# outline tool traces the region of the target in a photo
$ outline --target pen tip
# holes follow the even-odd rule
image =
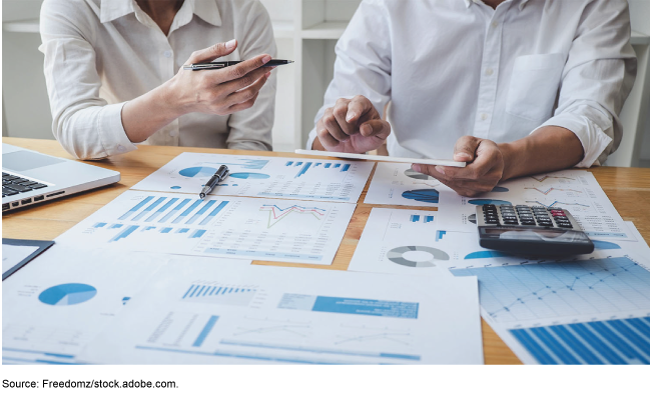
[[[203,199],[207,196],[203,193],[200,193],[199,195],[200,199]]]

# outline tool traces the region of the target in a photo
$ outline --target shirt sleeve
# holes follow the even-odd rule
[[[357,95],[362,95],[369,99],[381,115],[390,98],[391,90],[391,72],[392,60],[390,25],[385,9],[381,2],[364,0],[360,5],[337,44],[335,50],[337,58],[335,62],[333,79],[327,89],[324,98],[324,104],[317,113],[314,121],[315,125],[323,115],[326,108],[332,107],[339,98],[351,98]],[[310,150],[316,137],[315,127],[310,133],[306,146]]]
[[[54,136],[69,153],[80,159],[98,159],[135,150],[136,146],[128,138],[122,124],[121,117],[122,103],[108,105],[99,95],[101,80],[97,72],[95,51],[90,43],[95,30],[92,26],[93,21],[89,17],[95,16],[85,3],[65,0],[59,1],[50,0],[43,3],[40,16],[40,28],[42,43],[38,50],[44,53],[44,72],[53,120],[52,128]]]
[[[581,141],[584,151],[584,158],[576,167],[589,167],[593,165],[601,165],[618,147],[622,139],[623,131],[619,116],[623,105],[633,86],[636,74],[637,63],[634,51],[630,43],[631,30],[628,3],[624,1],[593,1],[585,8],[576,36],[573,41],[563,73],[558,102],[558,107],[553,117],[532,132],[546,126],[559,126],[572,131]]]
[[[254,105],[250,108],[230,115],[228,123],[229,129],[227,144],[229,149],[256,150],[272,150],[272,130],[274,117],[277,71],[272,73],[270,77],[260,91]],[[276,57],[276,48],[271,21],[267,11],[259,1],[253,1],[247,12],[247,16],[241,18],[246,21],[243,29],[237,32],[242,35],[237,37],[240,47],[240,53],[243,60],[265,53]]]

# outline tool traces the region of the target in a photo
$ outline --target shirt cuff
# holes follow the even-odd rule
[[[102,112],[98,119],[98,126],[100,141],[108,157],[125,153],[131,151],[136,150],[137,146],[130,141],[124,129],[121,118],[121,112],[125,102],[122,103],[107,105],[102,108]]]
[[[578,137],[582,145],[584,152],[584,159],[574,167],[590,168],[593,165],[601,165],[597,160],[598,158],[612,141],[612,138],[605,133],[596,123],[583,116],[571,114],[560,114],[553,117],[531,132],[531,134],[544,127],[549,126],[555,126],[562,127],[571,131]]]

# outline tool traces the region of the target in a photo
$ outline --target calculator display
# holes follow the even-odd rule
[[[580,242],[584,242],[588,240],[588,237],[582,232],[569,230],[551,229],[535,229],[499,227],[497,228],[482,228],[480,232],[490,238],[496,238],[504,240],[518,240],[563,242],[569,243]]]

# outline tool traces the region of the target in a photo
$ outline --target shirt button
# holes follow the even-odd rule
[[[491,76],[493,74],[493,70],[492,68],[488,68],[485,73],[487,76]]]
[[[495,22],[491,22],[493,23],[491,24],[493,28],[495,28],[500,24],[496,21],[493,21]]]
[[[164,53],[164,55],[166,58],[170,58],[172,55],[172,51],[168,50],[167,49]]]
[[[118,144],[117,149],[119,152],[123,152],[127,149],[124,146],[120,145],[119,146]]]
[[[481,120],[487,120],[488,116],[488,114],[484,113],[482,113],[481,116]]]

